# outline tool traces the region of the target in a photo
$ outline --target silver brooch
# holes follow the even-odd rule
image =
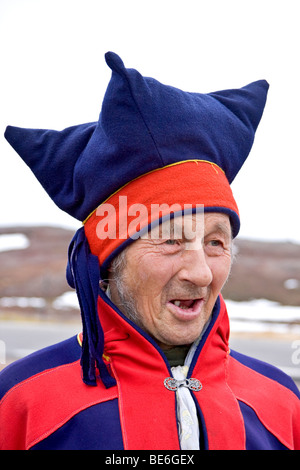
[[[202,389],[202,385],[200,381],[197,379],[193,378],[181,380],[178,380],[171,377],[169,377],[164,380],[164,385],[168,390],[173,391],[177,391],[179,387],[183,386],[188,388],[193,391],[199,391]]]

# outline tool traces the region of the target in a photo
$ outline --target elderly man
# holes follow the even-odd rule
[[[300,449],[300,411],[299,392],[291,379],[274,367],[233,351],[229,348],[229,322],[225,304],[220,292],[229,275],[232,259],[232,240],[239,232],[239,213],[230,185],[249,154],[265,104],[268,86],[264,80],[252,83],[238,90],[226,90],[208,94],[188,93],[144,77],[133,69],[127,69],[115,53],[106,53],[106,60],[112,72],[98,122],[71,127],[60,132],[34,129],[6,128],[6,138],[32,170],[50,196],[59,207],[84,223],[70,244],[67,280],[77,291],[84,329],[77,337],[37,352],[7,367],[1,374],[0,430],[0,449],[184,449]]]

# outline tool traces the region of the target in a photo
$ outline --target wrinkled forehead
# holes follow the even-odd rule
[[[191,214],[175,214],[172,218],[169,216],[164,219],[161,223],[156,223],[149,227],[145,233],[141,235],[140,239],[180,239],[190,241],[196,238],[201,239],[205,237],[205,235],[211,232],[216,232],[223,235],[228,238],[231,238],[231,226],[229,216],[222,213],[205,213],[203,211]]]

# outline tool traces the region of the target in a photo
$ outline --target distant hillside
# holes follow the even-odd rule
[[[300,306],[300,245],[292,242],[266,242],[240,239],[235,240],[235,248],[236,254],[230,277],[223,291],[224,297],[238,301],[242,301],[262,298],[277,302],[286,305]]]
[[[16,234],[22,234],[27,242],[27,248],[17,249],[6,249],[0,252],[0,315],[10,317],[14,314],[32,314],[45,317],[53,316],[53,314],[78,314],[78,310],[73,308],[61,309],[54,309],[53,304],[58,297],[71,290],[66,282],[66,270],[68,246],[74,235],[74,231],[53,227],[12,227],[8,228],[0,228],[0,243],[3,235],[15,235],[5,238],[4,247],[7,243],[8,248],[14,245],[16,240]]]
[[[27,243],[18,249],[10,247],[9,243],[0,253],[0,311],[2,315],[5,310],[16,309],[16,303],[8,301],[12,298],[36,298],[45,300],[42,304],[37,303],[41,312],[50,313],[55,299],[70,290],[65,277],[68,246],[74,234],[74,231],[53,227],[11,227],[9,228],[0,228],[0,242],[3,235],[22,234],[23,238]],[[224,297],[232,300],[241,301],[263,298],[281,303],[285,305],[300,305],[300,245],[292,243],[274,243],[240,239],[235,241],[236,258],[232,268],[230,278],[223,291]],[[75,310],[70,307],[70,311]]]

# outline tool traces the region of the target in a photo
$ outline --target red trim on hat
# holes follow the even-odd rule
[[[102,204],[98,208],[87,220],[85,224],[85,231],[92,253],[98,256],[101,265],[121,244],[136,232],[149,225],[152,221],[170,213],[171,206],[176,210],[180,209],[195,208],[199,205],[206,207],[217,207],[229,209],[239,215],[238,209],[228,181],[223,171],[216,165],[209,162],[196,160],[182,162],[178,164],[165,167],[146,174],[132,181],[115,193]],[[146,209],[142,213],[138,211],[140,204]],[[104,238],[105,230],[110,230],[108,238]],[[160,213],[154,209],[159,206],[163,209]],[[164,203],[167,209],[162,208]]]

